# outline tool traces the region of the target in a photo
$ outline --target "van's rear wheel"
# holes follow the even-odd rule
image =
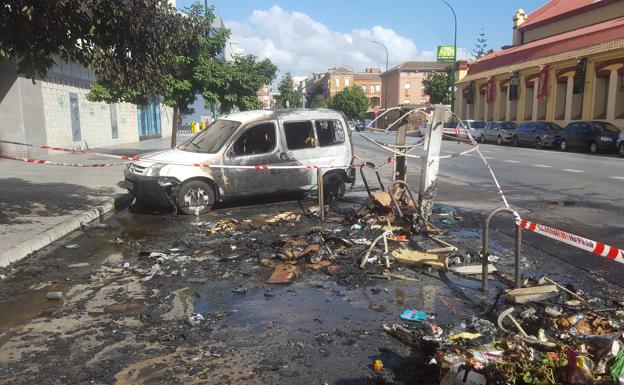
[[[336,173],[334,173],[324,176],[323,185],[324,183],[324,199],[329,199],[333,197],[341,198],[344,197],[346,190],[346,183],[344,178],[340,174]]]
[[[179,210],[188,215],[196,215],[204,213],[210,210],[215,201],[215,193],[212,187],[206,182],[199,180],[192,180],[182,184],[178,189],[176,193],[176,200]]]

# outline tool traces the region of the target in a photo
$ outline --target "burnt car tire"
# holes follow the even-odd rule
[[[599,152],[599,150],[598,146],[596,142],[592,142],[589,147],[589,151],[593,154],[595,154]]]
[[[518,147],[519,145],[519,141],[517,137],[515,135],[512,139],[512,144],[514,147]]]
[[[568,145],[566,140],[565,139],[560,142],[560,149],[563,151],[567,151],[568,149]]]
[[[323,180],[324,188],[324,199],[328,200],[334,198],[343,198],[345,194],[346,190],[346,183],[343,177],[336,173],[334,173],[324,176],[324,182]]]
[[[215,193],[212,186],[206,182],[199,180],[192,180],[182,184],[177,190],[176,195],[176,200],[179,210],[186,215],[190,215],[201,214],[209,211],[215,202]]]

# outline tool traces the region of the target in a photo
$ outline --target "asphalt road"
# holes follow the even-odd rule
[[[613,155],[593,155],[588,153],[566,152],[555,150],[540,150],[523,147],[517,148],[509,145],[483,144],[480,148],[498,179],[511,205],[518,210],[524,218],[605,243],[624,248],[624,159]],[[451,204],[462,208],[487,212],[492,209],[503,205],[492,178],[483,161],[475,151],[464,156],[441,160],[437,201]],[[524,231],[526,240],[558,256],[565,254],[564,259],[588,270],[597,271],[612,282],[624,287],[624,266],[614,263],[562,244]],[[382,162],[390,153],[368,142],[358,134],[353,134],[356,152],[361,158],[375,162]],[[417,193],[420,160],[415,159],[408,161],[408,182]],[[468,144],[445,140],[442,145],[442,155],[449,155],[469,149]],[[381,142],[394,143],[395,134],[363,133]],[[384,177],[391,178],[391,166],[383,170]],[[511,234],[513,229],[501,223],[504,232]],[[421,150],[414,150],[414,155],[422,154]],[[408,144],[417,139],[408,137]]]

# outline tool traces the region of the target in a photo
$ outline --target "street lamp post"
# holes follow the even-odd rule
[[[385,69],[386,75],[387,77],[388,65],[388,51],[385,45],[382,43],[378,41],[369,41],[372,43],[379,45],[381,45],[384,49],[386,53],[386,64]],[[388,98],[388,79],[387,82],[384,92],[384,110],[387,110]]]
[[[457,21],[456,14],[452,6],[448,2],[444,0],[440,0],[449,7],[453,15],[454,21],[454,46],[453,44],[454,50],[453,61],[451,71],[452,86],[451,87],[451,111],[455,111],[455,91],[456,93],[455,84],[455,76],[457,57]]]

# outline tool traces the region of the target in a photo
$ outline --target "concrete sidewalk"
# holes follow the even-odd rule
[[[114,209],[114,199],[124,197],[125,192],[115,184],[123,178],[123,166],[96,168],[84,168],[34,164],[4,159],[0,160],[0,266],[22,258],[27,254],[42,247],[80,227],[81,223],[88,222]],[[164,138],[131,143],[105,148],[97,149],[101,152],[123,155],[134,155],[154,150],[170,148],[170,138]],[[37,157],[60,162],[85,163],[119,163],[114,159],[110,159],[82,154],[50,153],[52,155]],[[185,139],[183,136],[178,142]]]

